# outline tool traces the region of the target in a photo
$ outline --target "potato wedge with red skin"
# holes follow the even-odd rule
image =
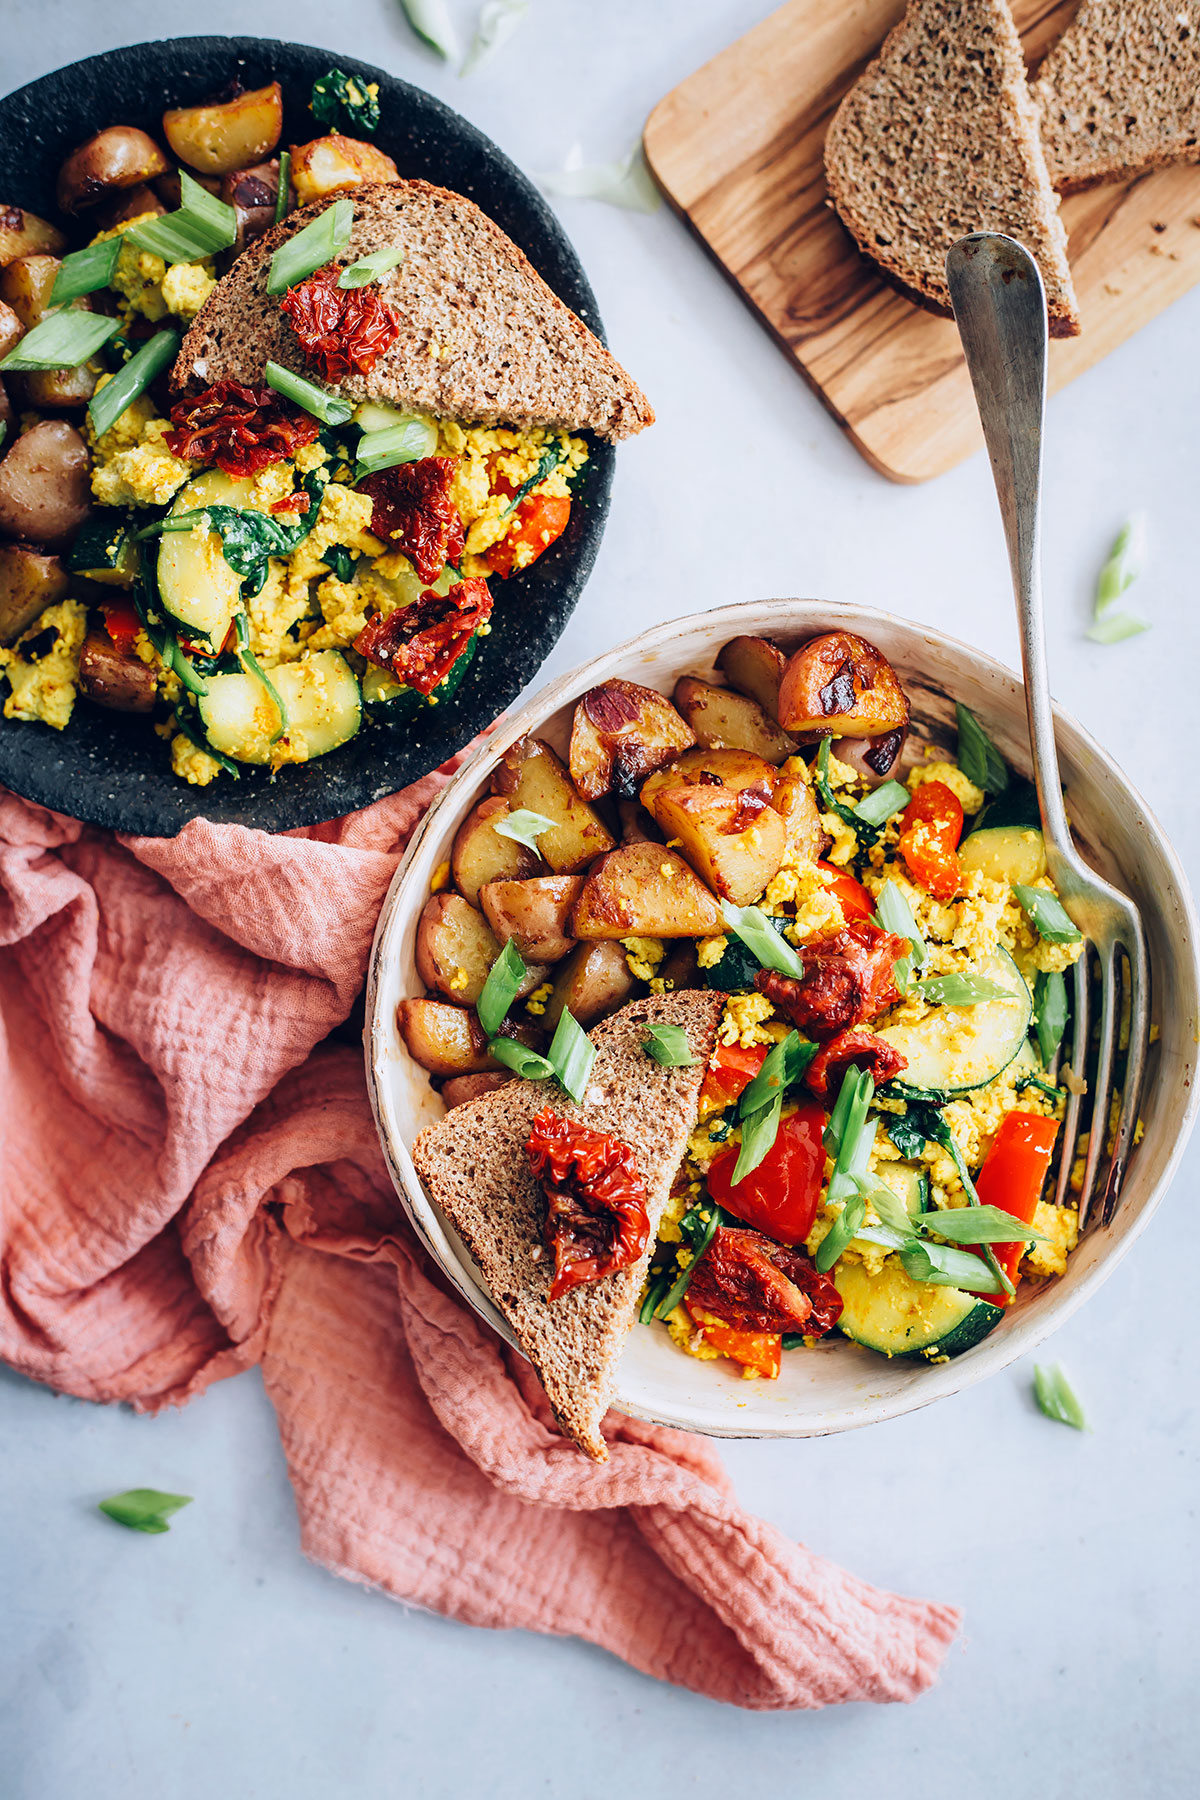
[[[585,693],[575,707],[569,754],[570,774],[579,793],[591,801],[612,793],[631,799],[647,776],[696,742],[695,734],[676,710],[659,692],[632,682],[615,679],[603,683]]]
[[[63,420],[42,420],[16,439],[0,462],[0,534],[52,551],[66,546],[89,514],[91,497],[88,450],[80,434]]]
[[[618,940],[579,942],[570,955],[555,971],[553,991],[542,1022],[550,1032],[556,1028],[564,1009],[569,1009],[579,1024],[587,1029],[631,999],[640,985],[629,969],[625,952]]]
[[[501,948],[484,915],[457,893],[445,892],[431,896],[421,913],[416,932],[415,958],[418,975],[426,987],[439,993],[455,1004],[474,1007]]]
[[[228,173],[220,181],[219,198],[234,208],[237,220],[237,238],[229,253],[234,258],[250,241],[274,226],[279,183],[279,158],[275,157],[257,164]]]
[[[60,210],[73,214],[110,198],[114,193],[148,182],[168,169],[167,159],[154,140],[138,128],[123,125],[108,128],[95,134],[73,152],[59,168],[56,197]]]
[[[775,645],[761,637],[742,635],[730,640],[722,649],[717,658],[717,665],[731,687],[741,694],[755,701],[772,720],[778,721],[778,694],[787,659]]]
[[[0,644],[9,645],[22,635],[44,610],[67,596],[71,583],[57,557],[45,554],[22,544],[0,543]]]
[[[81,648],[79,667],[79,687],[95,703],[110,710],[128,713],[148,713],[154,707],[157,691],[157,679],[154,669],[133,654],[120,651],[105,631],[93,630],[88,633]]]
[[[13,259],[0,273],[0,298],[12,311],[26,330],[34,328],[46,314],[55,281],[62,265],[58,258],[44,253]],[[95,391],[97,377],[86,364],[67,369],[31,371],[15,376],[23,403],[34,409],[83,407]],[[71,310],[90,310],[90,300],[85,296],[72,303]]]
[[[584,876],[552,875],[522,880],[505,880],[487,884],[480,889],[480,903],[488,923],[500,945],[512,941],[525,961],[551,965],[569,954],[577,942],[569,930],[570,918],[584,886]]]
[[[7,303],[0,299],[0,360],[14,349],[24,334],[25,328],[14,309]]]
[[[817,732],[852,738],[875,736],[903,728],[909,721],[909,702],[890,663],[875,646],[854,634],[836,631],[811,640],[789,659],[780,687],[779,717],[786,729],[795,733]]]
[[[566,767],[550,746],[540,740],[526,737],[511,746],[492,776],[493,793],[504,797],[512,811],[529,810],[555,822],[552,827],[538,835],[538,853],[555,873],[575,873],[586,868],[596,857],[612,849],[616,841],[600,817],[577,792]]]
[[[670,840],[676,840],[691,867],[718,896],[739,906],[755,902],[782,865],[787,833],[781,815],[771,806],[769,790],[744,789],[736,793],[724,787],[692,785],[663,788],[655,797],[655,816]]]
[[[618,939],[634,935],[667,938],[706,936],[722,933],[726,926],[717,900],[675,850],[649,843],[636,843],[617,849],[602,857],[590,871],[572,919],[572,930],[579,939]]]
[[[735,791],[765,784],[769,793],[773,790],[778,775],[775,767],[753,752],[737,749],[696,748],[685,752],[673,762],[649,776],[640,793],[641,804],[654,816],[655,795],[667,788],[685,785],[724,787]]]
[[[501,797],[488,797],[477,804],[458,829],[451,852],[451,872],[455,887],[470,904],[478,906],[481,887],[493,881],[524,879],[546,870],[545,862],[525,845],[496,831],[493,825],[509,814],[509,803]]]
[[[487,1036],[473,1011],[441,1000],[413,998],[400,1001],[397,1011],[397,1024],[400,1035],[413,1059],[431,1074],[450,1077],[498,1072],[501,1066],[489,1055]]]
[[[717,687],[692,677],[683,677],[677,682],[674,694],[675,705],[686,719],[701,747],[734,748],[750,751],[776,766],[797,752],[797,744],[755,701],[730,689]]]
[[[213,177],[257,163],[273,151],[282,131],[283,101],[281,84],[274,82],[264,87],[245,92],[228,101],[168,110],[162,118],[163,132],[173,153],[191,169]]]
[[[786,837],[785,861],[795,863],[816,862],[827,847],[828,835],[822,823],[816,796],[806,776],[782,771],[776,783],[771,806],[783,817]]]
[[[0,204],[0,268],[20,256],[43,253],[59,256],[66,249],[67,239],[57,227],[37,215],[15,206]]]
[[[401,179],[396,164],[374,145],[338,134],[331,133],[292,149],[291,174],[299,206],[367,182],[391,183]]]
[[[509,1072],[496,1072],[452,1077],[446,1081],[441,1090],[441,1099],[448,1110],[467,1103],[495,1090],[516,1077]]]

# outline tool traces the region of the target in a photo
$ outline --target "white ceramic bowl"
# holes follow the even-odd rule
[[[715,1436],[787,1437],[826,1434],[894,1417],[970,1386],[1028,1352],[1084,1302],[1132,1245],[1162,1198],[1183,1148],[1196,1110],[1197,1019],[1200,1008],[1195,915],[1181,867],[1158,825],[1116,764],[1072,719],[1058,713],[1058,743],[1071,817],[1097,868],[1134,897],[1145,921],[1154,983],[1153,1015],[1162,1037],[1153,1050],[1142,1108],[1146,1136],[1133,1158],[1115,1223],[1088,1231],[1063,1277],[1033,1292],[1027,1284],[1006,1321],[972,1351],[943,1365],[884,1359],[833,1335],[812,1351],[786,1354],[778,1381],[744,1381],[732,1363],[701,1362],[679,1353],[661,1329],[634,1328],[621,1363],[618,1406],[638,1417]],[[455,834],[507,747],[522,734],[537,733],[565,755],[574,701],[587,689],[609,677],[625,677],[668,692],[683,673],[713,678],[713,656],[739,632],[766,635],[786,650],[825,630],[850,629],[876,643],[896,668],[912,700],[916,725],[951,731],[955,697],[975,709],[1015,768],[1030,768],[1022,686],[1008,669],[967,646],[895,616],[810,600],[775,600],[730,606],[660,625],[548,686],[464,765],[422,822],[392,883],[379,920],[369,971],[366,1044],[369,1087],[384,1150],[403,1207],[428,1251],[465,1300],[510,1343],[514,1341],[462,1243],[423,1189],[408,1152],[415,1134],[444,1111],[425,1074],[409,1057],[395,1026],[397,1002],[422,990],[414,965],[415,926],[437,867],[448,859]]]

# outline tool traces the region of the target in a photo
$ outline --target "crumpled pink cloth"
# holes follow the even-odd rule
[[[597,1468],[557,1434],[535,1378],[438,1280],[409,1231],[376,1141],[358,1048],[329,1038],[360,994],[375,919],[402,848],[445,771],[360,813],[306,831],[276,835],[194,820],[174,839],[116,838],[0,793],[0,1014],[3,1026],[3,1206],[0,1215],[0,1355],[19,1371],[75,1396],[153,1410],[197,1396],[213,1381],[259,1363],[278,1417],[308,1555],[342,1575],[475,1624],[581,1635],[655,1676],[747,1708],[809,1708],[847,1700],[908,1701],[931,1683],[959,1622],[954,1608],[879,1591],[742,1512],[707,1441],[610,1414],[611,1461]]]

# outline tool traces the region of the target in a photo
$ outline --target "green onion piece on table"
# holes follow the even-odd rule
[[[746,947],[761,966],[797,978],[804,975],[803,963],[797,952],[772,926],[766,915],[756,906],[737,907],[726,901],[721,901],[721,911],[729,929]]]
[[[63,259],[50,293],[48,304],[51,308],[65,306],[77,298],[110,285],[123,245],[121,235],[67,254]]]
[[[96,437],[102,437],[131,404],[175,358],[181,342],[180,333],[171,329],[165,329],[158,332],[143,345],[118,372],[95,393],[88,405],[89,418]]]
[[[360,288],[373,282],[383,274],[398,266],[404,259],[405,251],[398,245],[375,252],[349,265],[341,271],[338,281],[339,288],[347,290]]]
[[[444,0],[401,0],[401,7],[414,34],[428,47],[445,60],[456,60],[458,55],[458,40]]]
[[[267,385],[327,425],[339,425],[347,422],[353,414],[353,405],[273,361],[267,360],[264,373]]]
[[[643,1043],[644,1052],[663,1067],[695,1067],[698,1060],[692,1053],[688,1034],[682,1027],[668,1024],[652,1024],[647,1027],[647,1036]]]
[[[19,342],[0,363],[0,373],[65,369],[74,368],[88,361],[119,329],[119,321],[101,314],[84,311],[71,310],[47,314]]]
[[[507,814],[502,815],[493,821],[493,830],[499,835],[519,843],[532,851],[537,851],[536,839],[547,831],[554,828],[554,820],[528,809],[517,809]]]
[[[514,942],[509,939],[489,972],[476,1006],[477,1015],[488,1037],[493,1038],[507,1015],[519,988],[527,973],[527,967]]]
[[[1057,896],[1043,888],[1013,883],[1012,893],[1044,941],[1059,944],[1081,942],[1082,934],[1072,921]]]
[[[377,430],[363,433],[357,445],[354,478],[357,482],[367,475],[398,464],[417,461],[431,455],[436,447],[437,429],[429,420],[414,418]]]
[[[1004,759],[973,712],[960,702],[955,702],[958,731],[957,762],[962,771],[974,785],[991,794],[1002,794],[1009,785],[1009,772]]]
[[[570,1096],[578,1102],[582,1102],[596,1054],[595,1048],[568,1008],[563,1010],[549,1048],[548,1057],[557,1079]]]
[[[1149,628],[1146,623],[1129,613],[1114,611],[1117,602],[1139,576],[1144,555],[1145,541],[1144,517],[1138,514],[1128,521],[1118,535],[1098,578],[1094,602],[1093,624],[1086,634],[1090,640],[1102,644],[1113,644],[1144,632]]]
[[[529,12],[531,0],[483,0],[473,40],[459,72],[460,76],[465,77],[491,58],[503,45],[523,21]]]
[[[167,1493],[151,1489],[133,1489],[98,1502],[98,1509],[115,1521],[129,1528],[150,1534],[160,1534],[169,1530],[168,1519],[183,1507],[192,1502],[192,1497]]]
[[[1034,1387],[1038,1408],[1049,1418],[1082,1431],[1089,1429],[1083,1408],[1061,1365],[1034,1365]]]
[[[348,246],[353,222],[353,208],[349,199],[341,198],[278,247],[272,257],[266,291],[273,295],[283,293],[322,267]]]
[[[1102,645],[1112,645],[1142,634],[1150,628],[1146,622],[1129,613],[1117,612],[1105,616],[1088,629],[1086,636],[1092,641]]]
[[[168,265],[197,262],[233,245],[237,236],[237,217],[235,209],[208,192],[184,170],[180,170],[181,208],[160,217],[144,221],[124,233],[125,239],[140,249],[161,257]]]

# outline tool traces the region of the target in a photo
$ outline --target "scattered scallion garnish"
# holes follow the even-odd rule
[[[1065,978],[1061,971],[1038,972],[1034,988],[1034,1009],[1035,1029],[1043,1068],[1049,1067],[1062,1041],[1068,1016],[1068,1000]]]
[[[263,376],[267,385],[327,425],[345,424],[351,417],[354,409],[352,404],[320,387],[274,361],[267,360]]]
[[[801,958],[793,947],[773,929],[766,915],[756,906],[737,907],[727,901],[722,901],[721,908],[724,919],[731,932],[744,944],[761,966],[797,978],[803,977],[804,967]]]
[[[364,432],[357,445],[354,478],[357,482],[365,476],[395,465],[419,460],[432,454],[436,446],[437,432],[431,421],[415,417],[375,431]]]
[[[489,1053],[497,1061],[513,1070],[515,1074],[523,1078],[536,1080],[553,1078],[555,1070],[546,1058],[518,1040],[506,1037],[496,1037],[489,1042]]]
[[[536,839],[555,826],[555,821],[530,809],[517,809],[493,820],[492,828],[499,835],[517,842],[532,851],[537,851]]]
[[[918,984],[921,996],[931,1003],[956,1007],[970,1006],[996,1000],[1014,1001],[1017,997],[1011,990],[985,977],[951,972],[945,975],[926,978]]]
[[[78,367],[89,360],[119,329],[119,319],[78,309],[46,314],[0,362],[0,373],[65,369]]]
[[[535,178],[544,192],[556,196],[599,200],[630,210],[652,213],[661,205],[661,195],[648,169],[640,143],[636,144],[627,156],[618,161],[587,165],[583,161],[582,145],[575,143],[567,155],[561,169],[539,173]]]
[[[181,343],[180,333],[171,329],[163,329],[145,342],[123,367],[94,394],[88,405],[88,414],[96,438],[104,435],[129,406],[174,359]]]
[[[1014,882],[1012,893],[1044,941],[1056,944],[1081,942],[1082,934],[1072,921],[1058,897],[1046,889]]]
[[[1082,1431],[1089,1429],[1083,1407],[1060,1364],[1042,1366],[1034,1364],[1034,1388],[1037,1404],[1044,1416]]]
[[[866,1200],[860,1192],[854,1192],[848,1197],[826,1236],[822,1239],[814,1257],[814,1264],[819,1272],[826,1273],[830,1270],[855,1236],[865,1217]]]
[[[527,971],[527,967],[514,942],[509,939],[489,972],[476,1005],[476,1011],[481,1024],[489,1039],[494,1038],[509,1011]]]
[[[872,827],[882,827],[888,820],[907,806],[912,796],[904,785],[894,780],[888,780],[868,794],[853,810],[856,819]]]
[[[974,713],[960,702],[955,702],[958,733],[957,760],[959,768],[975,786],[991,794],[1002,794],[1009,785],[1009,772],[1003,757]]]
[[[1112,644],[1140,634],[1149,628],[1146,622],[1129,613],[1114,611],[1117,602],[1140,575],[1146,542],[1144,516],[1138,513],[1128,521],[1119,533],[1100,572],[1095,593],[1092,625],[1086,635],[1094,642]]]
[[[290,183],[291,153],[285,149],[279,156],[278,181],[274,220],[276,225],[280,223],[288,212],[288,191]]]
[[[445,60],[457,60],[459,42],[444,0],[400,0],[402,10],[414,34],[429,48]]]
[[[64,256],[56,275],[47,305],[52,308],[65,306],[80,297],[110,285],[123,245],[121,236],[115,236]]]
[[[687,1032],[680,1026],[668,1024],[649,1024],[643,1046],[645,1053],[663,1067],[676,1068],[695,1067],[698,1060],[693,1054]]]
[[[564,1007],[549,1048],[548,1058],[558,1080],[569,1095],[578,1102],[583,1102],[587,1084],[596,1056],[595,1047],[569,1010]]]
[[[123,1526],[149,1534],[160,1534],[169,1530],[168,1519],[192,1501],[192,1497],[167,1493],[151,1489],[141,1488],[127,1491],[98,1502],[99,1510]]]
[[[125,239],[140,249],[158,256],[169,265],[199,261],[233,245],[237,236],[237,216],[235,208],[207,191],[184,170],[180,170],[180,208],[163,216],[145,220],[124,232]]]
[[[394,246],[374,252],[343,269],[338,280],[338,287],[346,290],[359,288],[368,285],[397,266],[404,260],[405,253],[402,247]]]
[[[266,291],[273,295],[285,292],[329,262],[349,244],[353,221],[353,204],[343,196],[278,247],[272,256]]]
[[[471,73],[494,55],[512,35],[528,15],[531,0],[483,0],[473,40],[459,72],[464,77]]]

